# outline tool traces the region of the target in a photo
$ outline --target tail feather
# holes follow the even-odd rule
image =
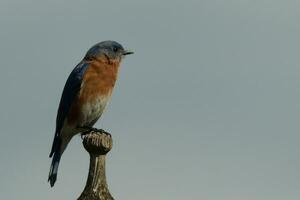
[[[54,137],[54,138],[51,150],[49,157],[51,158],[56,151],[59,150],[61,144],[61,140],[57,133],[56,133]]]
[[[58,168],[61,156],[61,154],[59,150],[57,151],[55,151],[54,154],[51,165],[49,174],[48,178],[48,182],[50,182],[51,187],[53,187],[56,181],[57,177]]]
[[[53,187],[56,181],[57,177],[58,168],[61,157],[69,142],[72,137],[64,137],[62,138],[58,136],[54,138],[54,143],[53,141],[52,149],[50,155],[50,157],[54,157],[52,159],[51,167],[50,165],[50,170],[48,178],[48,182],[50,182],[51,187]]]
[[[60,152],[61,144],[61,138],[59,136],[55,135],[52,147],[51,152],[49,156],[50,157],[54,157],[52,158],[52,162],[51,164],[48,178],[48,182],[50,182],[51,187],[53,187],[56,181],[57,177],[57,173],[60,160],[61,156],[61,150]]]

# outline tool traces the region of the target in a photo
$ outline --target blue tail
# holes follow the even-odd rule
[[[50,168],[50,170],[48,178],[48,182],[50,182],[51,187],[53,187],[56,181],[57,177],[57,173],[60,160],[61,156],[61,142],[60,138],[56,137],[54,140],[52,148],[50,155],[51,158],[53,155],[52,162]]]
[[[60,160],[61,156],[59,151],[57,152],[55,152],[53,157],[50,169],[48,180],[50,183],[51,187],[53,187],[56,181],[57,177],[57,173]]]

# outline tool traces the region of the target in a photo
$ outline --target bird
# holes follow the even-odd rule
[[[62,155],[73,136],[77,134],[87,132],[96,129],[93,126],[101,116],[107,103],[111,96],[117,77],[120,64],[122,60],[126,55],[133,54],[133,51],[125,50],[122,45],[115,41],[107,40],[96,44],[89,49],[83,58],[70,74],[65,84],[58,108],[56,120],[56,127],[51,151],[49,157],[52,158],[48,179],[52,188],[56,182],[57,176],[58,168]]]

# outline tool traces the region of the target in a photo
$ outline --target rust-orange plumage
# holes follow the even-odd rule
[[[84,106],[86,102],[91,102],[95,101],[100,96],[106,97],[110,97],[117,78],[118,70],[120,62],[118,59],[111,60],[107,60],[104,55],[99,58],[87,62],[89,66],[83,75],[83,80],[81,88],[72,105],[70,108],[70,117],[67,118],[69,123],[76,123],[76,120],[80,120],[80,111],[82,111]]]
[[[56,129],[50,157],[53,157],[48,180],[52,187],[56,181],[59,162],[62,154],[73,136],[81,132],[91,130],[96,121],[100,118],[107,103],[110,97],[117,78],[118,70],[121,61],[124,56],[133,53],[128,51],[127,51],[118,43],[114,41],[104,41],[95,45],[89,50],[84,58],[74,69],[71,73],[65,85],[58,110],[56,122]]]

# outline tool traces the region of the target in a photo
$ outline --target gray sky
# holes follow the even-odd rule
[[[299,199],[300,193],[299,127],[300,101],[299,55],[300,47],[299,1],[287,0],[227,0],[167,1],[155,0],[142,2],[137,0],[125,1],[73,1],[1,0],[0,5],[0,51],[1,63],[0,86],[1,93],[0,116],[1,131],[0,150],[0,197],[7,200],[24,199],[75,199],[83,191],[88,171],[88,154],[83,150],[80,137],[74,138],[63,156],[56,185],[51,190],[47,180],[50,161],[48,157],[54,133],[56,113],[63,86],[69,73],[82,58],[89,47],[100,41],[110,39],[120,42],[125,47],[135,51],[134,55],[127,57],[123,62],[116,87],[111,101],[97,126],[113,133],[114,146],[107,159],[107,174],[109,187],[115,199],[146,200],[174,200],[185,199],[226,200],[264,200]]]

